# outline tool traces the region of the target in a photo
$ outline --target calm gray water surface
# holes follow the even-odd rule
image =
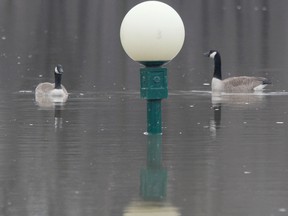
[[[288,36],[287,1],[258,0],[250,1],[227,0],[163,1],[174,7],[181,16],[186,28],[186,39],[183,49],[176,58],[167,65],[169,72],[169,98],[163,101],[163,138],[145,136],[146,124],[146,104],[139,96],[139,65],[128,58],[122,49],[119,39],[119,28],[125,13],[139,1],[128,1],[98,0],[43,1],[1,0],[0,5],[0,208],[0,215],[7,216],[58,216],[101,215],[105,216],[132,215],[149,215],[246,216],[269,216],[288,215],[288,92]],[[211,98],[209,85],[212,74],[212,62],[203,57],[202,53],[210,49],[220,49],[223,60],[223,76],[246,75],[266,76],[274,82],[263,94],[249,95],[226,95],[220,98]],[[60,62],[64,68],[63,83],[70,93],[67,103],[62,106],[39,106],[34,100],[34,89],[39,82],[53,81],[53,66]]]

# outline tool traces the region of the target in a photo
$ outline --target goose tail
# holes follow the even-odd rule
[[[254,88],[255,91],[261,91],[268,85],[272,84],[272,83],[269,79],[265,78],[262,80],[262,84],[259,85],[255,87]]]

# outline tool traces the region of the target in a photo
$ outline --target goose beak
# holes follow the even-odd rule
[[[204,56],[209,57],[210,52],[205,52],[207,53],[203,53]]]

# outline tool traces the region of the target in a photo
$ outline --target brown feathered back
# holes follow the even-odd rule
[[[257,86],[259,89],[259,90],[265,87],[269,83],[268,79],[261,77],[257,77],[241,76],[237,76],[239,77],[234,77],[228,78],[223,80],[223,88],[224,92],[253,92]]]

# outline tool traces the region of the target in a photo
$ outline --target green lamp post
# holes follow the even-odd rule
[[[145,1],[135,6],[127,13],[122,22],[120,30],[120,37],[123,48],[129,57],[145,66],[146,67],[140,69],[141,98],[146,99],[147,101],[147,134],[162,134],[161,104],[161,100],[168,97],[167,80],[167,69],[161,66],[173,59],[180,51],[184,43],[185,33],[184,25],[181,18],[175,10],[167,4],[157,1]]]

